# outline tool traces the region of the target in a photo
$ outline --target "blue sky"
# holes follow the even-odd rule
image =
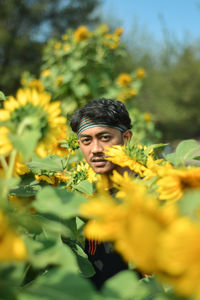
[[[163,38],[161,19],[164,21],[165,26],[170,33],[174,34],[177,38],[181,40],[185,37],[192,39],[200,38],[200,0],[104,0],[102,12],[106,17],[110,17],[115,16],[116,19],[120,21],[122,26],[124,27],[125,33],[130,31],[133,26],[134,22],[136,19],[139,26],[145,28],[146,31],[153,34],[157,40],[162,40],[162,36]]]

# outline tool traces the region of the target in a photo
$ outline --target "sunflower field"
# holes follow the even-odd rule
[[[200,299],[200,201],[200,185],[199,144],[194,140],[181,141],[173,153],[168,153],[166,143],[159,143],[162,134],[155,128],[152,116],[147,112],[142,114],[134,106],[144,78],[149,75],[142,68],[135,70],[130,74],[125,72],[114,74],[113,67],[119,57],[127,54],[120,40],[123,31],[120,27],[111,33],[107,25],[102,25],[93,31],[82,25],[76,30],[67,30],[60,40],[50,40],[45,49],[39,79],[26,72],[21,80],[21,85],[15,95],[6,96],[0,92],[0,279],[0,299],[17,300],[60,300],[65,299],[80,300],[84,299],[99,300],[167,300]],[[118,165],[129,168],[134,175],[125,172],[123,176],[114,171],[111,179],[116,193],[112,198],[108,191],[108,184],[104,175],[96,175],[84,159],[79,149],[76,136],[71,131],[69,125],[70,118],[75,110],[91,100],[100,97],[118,99],[125,102],[131,116],[133,127],[133,140],[125,146],[116,145],[106,150],[107,159]],[[85,237],[100,242],[109,240],[129,265],[129,270],[123,271],[107,280],[100,291],[96,290],[89,279],[95,272],[84,250]],[[138,277],[136,270],[140,271],[142,278]]]

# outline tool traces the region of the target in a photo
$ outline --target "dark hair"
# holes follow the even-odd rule
[[[95,123],[98,124],[98,123],[102,123],[106,125],[117,126],[123,125],[128,129],[132,128],[131,123],[131,122],[128,111],[123,103],[117,100],[113,100],[104,98],[100,98],[100,99],[90,101],[84,106],[75,112],[71,120],[70,125],[73,131],[77,133],[78,130],[82,119],[87,118],[91,120]]]

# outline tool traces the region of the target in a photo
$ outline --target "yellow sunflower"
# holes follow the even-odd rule
[[[131,74],[126,73],[122,73],[118,76],[117,80],[117,84],[121,87],[126,87],[131,83],[132,79],[130,75]]]
[[[78,164],[76,171],[81,174],[81,173],[85,174],[87,180],[92,183],[96,181],[97,181],[97,179],[96,174],[85,160],[84,160],[79,163],[81,164]]]
[[[169,164],[168,164],[159,169],[158,174],[159,178],[157,181],[158,188],[157,189],[158,194],[159,192],[159,197],[161,200],[176,201],[180,199],[182,197],[185,190],[195,188],[200,188],[200,167],[193,167],[189,169],[175,169]]]
[[[88,238],[96,239],[102,241],[113,241],[116,249],[123,256],[125,260],[133,263],[140,269],[145,272],[153,272],[158,269],[157,261],[158,249],[160,236],[173,220],[176,216],[176,208],[173,206],[161,206],[158,200],[153,195],[148,195],[146,187],[140,182],[136,182],[130,178],[129,179],[127,173],[122,176],[116,172],[112,178],[113,181],[118,190],[115,196],[117,200],[115,200],[103,189],[98,190],[96,195],[90,199],[88,203],[86,203],[80,207],[81,215],[92,220],[87,223],[85,229],[85,233]]]
[[[200,224],[192,221],[185,217],[181,217],[174,221],[169,227],[167,231],[163,234],[159,250],[158,260],[160,271],[158,274],[160,277],[170,284],[174,286],[175,291],[180,295],[185,297],[192,296],[196,299],[200,299]]]
[[[131,158],[126,154],[124,150],[124,146],[119,145],[115,145],[111,147],[107,147],[107,148],[105,152],[106,156],[106,159],[122,167],[128,167],[128,168],[141,176],[143,176],[144,172],[146,169],[146,167],[142,164]]]
[[[80,42],[87,39],[90,35],[88,28],[85,26],[80,26],[74,33],[74,39],[76,42]]]
[[[52,143],[49,145],[48,154],[53,154],[57,155],[61,157],[67,156],[68,154],[68,149],[64,147],[61,146],[65,144],[66,143],[62,141],[68,139],[67,129],[69,128],[65,125],[61,125],[58,129],[58,133],[56,137],[55,135],[53,139],[52,138]]]
[[[13,148],[9,140],[9,132],[16,134],[18,128],[21,122],[25,119],[31,118],[38,122],[33,126],[37,126],[41,136],[35,151],[39,155],[37,156],[43,157],[47,155],[49,146],[54,140],[57,136],[59,132],[58,128],[66,123],[66,118],[61,115],[61,109],[59,101],[51,102],[51,96],[44,91],[39,93],[36,89],[25,88],[27,89],[19,89],[15,99],[12,95],[7,101],[4,101],[4,106],[0,113],[0,120],[7,121],[6,126],[8,127],[0,127],[0,155],[8,155]]]
[[[20,237],[11,227],[7,219],[2,211],[0,211],[0,261],[2,262],[17,261],[25,260],[27,257],[27,253],[26,248],[24,243]]]
[[[138,80],[139,78],[139,80],[146,76],[146,71],[142,68],[138,68],[136,72],[137,72],[137,76],[136,74],[137,78]]]
[[[114,34],[118,36],[121,36],[124,31],[122,27],[118,27],[115,31]]]

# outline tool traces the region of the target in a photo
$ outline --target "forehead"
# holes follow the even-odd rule
[[[117,129],[105,126],[106,127],[102,126],[96,126],[94,127],[88,128],[82,131],[80,135],[79,134],[79,138],[83,137],[84,136],[97,136],[102,134],[106,134],[119,135],[120,131]]]

